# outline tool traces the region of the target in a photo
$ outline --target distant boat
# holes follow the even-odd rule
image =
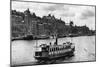
[[[12,41],[17,40],[33,40],[33,35],[26,35],[24,36],[14,37],[13,36]]]
[[[36,36],[29,34],[30,35],[26,35],[21,37],[14,37],[13,36],[12,41],[17,40],[34,40],[45,39],[49,39],[51,37],[45,36]]]

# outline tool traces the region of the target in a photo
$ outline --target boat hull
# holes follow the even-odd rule
[[[40,60],[44,60],[45,61],[57,59],[66,57],[70,57],[74,56],[74,52],[75,48],[73,48],[72,51],[64,53],[63,53],[56,55],[51,55],[53,56],[50,55],[46,57],[35,56],[35,59]]]

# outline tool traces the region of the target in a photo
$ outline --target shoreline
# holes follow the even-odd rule
[[[20,40],[40,40],[49,39],[53,39],[55,38],[46,37],[42,38],[38,38],[28,37],[30,38],[26,37],[18,37],[16,38],[12,38],[11,41]],[[63,38],[70,37],[74,37],[87,36],[97,36],[95,35],[72,35],[68,36],[64,36],[60,37],[57,38]]]

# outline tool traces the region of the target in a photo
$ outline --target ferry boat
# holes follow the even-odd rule
[[[59,38],[56,38],[56,42],[53,44],[52,45],[50,41],[50,44],[41,44],[41,45],[36,47],[35,56],[34,55],[35,59],[39,60],[43,60],[46,61],[59,58],[68,57],[74,56],[75,47],[74,43],[68,42],[66,42],[62,44],[58,44],[57,40],[58,41],[57,39]]]

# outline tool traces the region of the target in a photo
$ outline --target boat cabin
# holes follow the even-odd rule
[[[59,56],[62,54],[64,55],[65,54],[68,52],[73,51],[71,50],[75,47],[71,47],[73,44],[69,42],[65,42],[67,43],[63,43],[62,45],[53,45],[41,44],[37,49],[35,53],[35,57],[37,58],[41,58],[45,57],[46,58],[50,57]]]

